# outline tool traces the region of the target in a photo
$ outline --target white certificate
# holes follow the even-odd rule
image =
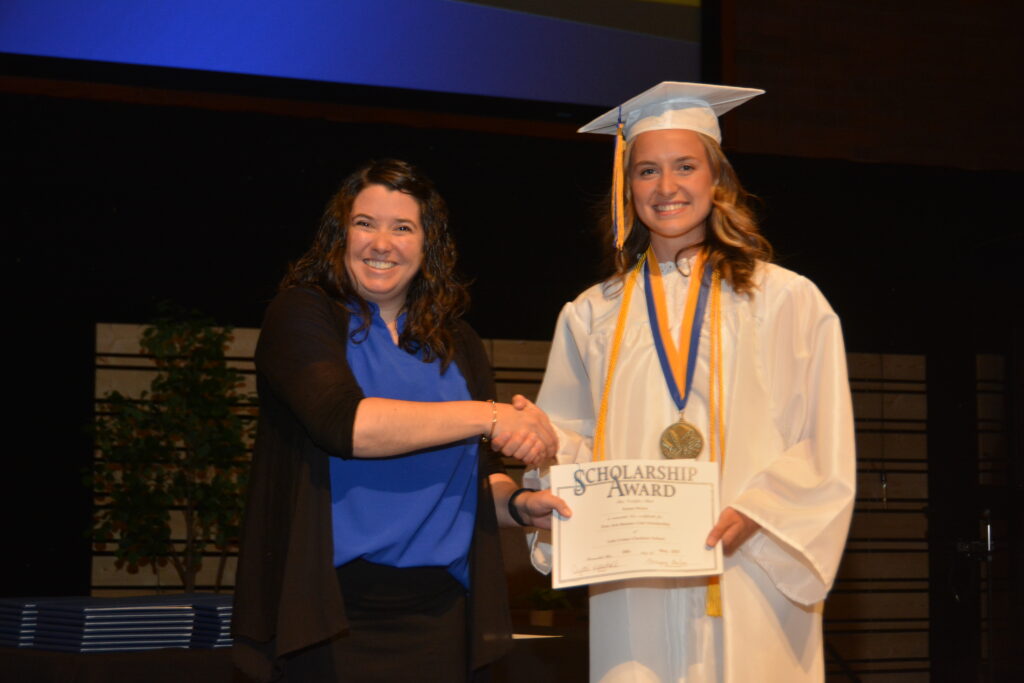
[[[721,574],[723,565],[721,543],[709,550],[704,544],[707,536],[717,520],[719,467],[717,463],[688,460],[615,460],[550,467],[552,491],[568,502],[573,512],[572,518],[564,519],[555,514],[552,527],[553,559],[552,586],[558,588],[632,578],[705,576]]]

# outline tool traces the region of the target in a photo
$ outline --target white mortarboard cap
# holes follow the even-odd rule
[[[721,132],[716,117],[765,92],[759,89],[684,82],[664,81],[600,116],[578,130],[582,133],[615,134],[620,118],[624,125],[624,135],[627,142],[646,131],[668,129],[687,129],[706,134],[721,143]]]

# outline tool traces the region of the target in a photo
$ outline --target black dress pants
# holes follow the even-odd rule
[[[468,676],[468,649],[465,588],[443,567],[397,568],[356,560],[337,569],[350,627],[348,634],[288,657],[284,663],[284,680],[289,682],[350,681],[354,683],[398,683],[409,681],[448,683],[464,683]]]

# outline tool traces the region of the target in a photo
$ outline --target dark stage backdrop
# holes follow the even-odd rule
[[[151,318],[156,300],[167,298],[207,312],[223,323],[256,327],[286,264],[306,248],[327,197],[347,171],[370,157],[396,156],[419,164],[433,177],[450,203],[465,276],[472,281],[473,306],[468,317],[483,337],[548,339],[561,305],[598,278],[593,209],[606,193],[611,151],[608,141],[334,122],[313,118],[8,94],[0,100],[6,120],[3,136],[6,198],[0,210],[7,245],[2,254],[9,279],[7,457],[13,494],[5,497],[10,543],[0,590],[9,595],[86,591],[88,584],[88,546],[85,537],[90,501],[80,477],[90,457],[93,325],[98,321],[143,322]],[[778,248],[779,261],[816,281],[841,315],[851,351],[932,353],[954,343],[960,351],[1004,351],[1010,342],[1022,290],[1014,267],[1022,246],[1020,231],[1004,216],[1021,174],[741,155],[733,158],[744,182],[764,200],[765,230]]]
[[[432,176],[450,205],[463,275],[472,282],[473,306],[468,317],[484,337],[548,339],[561,304],[601,277],[596,216],[605,207],[612,145],[603,135],[561,139],[520,135],[352,123],[284,116],[6,94],[0,101],[9,124],[4,135],[7,199],[0,208],[7,239],[8,270],[24,315],[56,317],[36,302],[69,307],[91,320],[145,322],[161,298],[200,308],[228,324],[257,326],[285,266],[308,246],[324,204],[344,175],[369,158],[396,157],[414,162]],[[765,232],[775,245],[777,261],[815,280],[844,320],[851,351],[924,352],[935,342],[921,323],[942,312],[935,324],[974,327],[980,350],[999,350],[1011,319],[1005,300],[1022,290],[1014,271],[1022,234],[1006,211],[1023,174],[733,154],[732,160],[748,189],[757,195]],[[950,308],[959,297],[973,301],[966,311]]]

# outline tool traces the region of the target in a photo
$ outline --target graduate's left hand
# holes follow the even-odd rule
[[[566,502],[561,498],[553,494],[550,489],[523,493],[514,502],[520,506],[520,515],[529,526],[545,529],[552,529],[552,514],[555,510],[565,518],[572,517],[572,511]]]
[[[728,556],[734,552],[760,528],[759,524],[747,516],[728,506],[722,512],[716,524],[709,534],[705,542],[709,548],[714,546],[721,540],[723,544],[723,551]]]

